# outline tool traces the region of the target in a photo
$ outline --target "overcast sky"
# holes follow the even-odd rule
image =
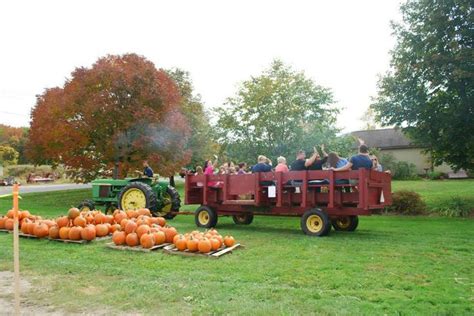
[[[260,73],[275,57],[304,72],[317,83],[332,89],[338,105],[344,109],[338,118],[338,126],[349,132],[362,127],[360,119],[376,92],[377,75],[385,72],[389,66],[389,52],[395,42],[391,35],[390,20],[399,20],[399,0],[347,1],[158,1],[16,1],[0,2],[0,123],[18,126],[28,126],[30,109],[35,105],[35,95],[50,87],[61,86],[76,66],[89,66],[102,55],[132,52],[145,56],[161,68],[179,67],[190,72],[197,92],[201,94],[207,108],[219,105],[236,92],[238,83]]]

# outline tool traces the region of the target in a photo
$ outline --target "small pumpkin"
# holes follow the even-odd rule
[[[158,225],[161,225],[159,226],[164,227],[166,224],[166,219],[163,217],[157,217],[157,221]]]
[[[58,239],[59,237],[59,229],[57,225],[55,226],[50,227],[49,232],[49,238],[54,239]]]
[[[187,247],[190,252],[196,252],[198,249],[198,240],[196,239],[191,235],[189,239],[187,241]]]
[[[165,231],[166,238],[166,242],[168,243],[172,243],[174,236],[178,233],[175,227],[169,226]]]
[[[166,236],[164,232],[162,231],[156,231],[158,232],[154,232],[153,235],[155,240],[155,244],[157,245],[160,245],[164,243],[166,239]]]
[[[138,212],[135,210],[129,210],[127,211],[126,212],[126,213],[129,219],[130,218],[134,218],[138,217]]]
[[[29,211],[27,210],[23,210],[25,211],[20,212],[20,220],[22,220],[30,217],[31,215]]]
[[[183,251],[187,249],[187,242],[183,235],[176,235],[179,237],[175,240],[174,244],[179,251]]]
[[[119,222],[119,223],[123,231],[124,229],[125,231],[125,227],[129,220],[130,219],[125,218],[123,219]]]
[[[234,237],[230,236],[225,236],[224,239],[224,243],[226,247],[230,247],[234,245],[235,243],[235,241]]]
[[[24,220],[23,220],[20,228],[21,232],[25,234],[28,234],[29,229],[29,225],[33,222],[30,221],[32,220],[26,219]]]
[[[207,253],[211,251],[212,247],[210,240],[205,237],[198,242],[198,248],[199,252],[203,253]]]
[[[105,223],[105,218],[106,218],[104,214],[100,213],[99,213],[94,216],[94,222],[97,226],[97,224],[101,224]]]
[[[138,245],[139,244],[139,240],[137,234],[135,233],[131,233],[126,235],[126,244],[129,246],[133,247]]]
[[[118,230],[120,231],[121,230],[121,226],[118,224],[115,224],[111,225],[110,229],[110,233],[113,233]]]
[[[15,214],[15,211],[12,209],[11,209],[7,212],[6,216],[9,218],[13,219]]]
[[[68,226],[69,222],[69,221],[68,217],[64,216],[58,218],[57,217],[56,222],[59,228],[65,227]]]
[[[125,212],[119,210],[114,213],[114,219],[116,223],[121,223],[122,220],[127,218],[127,216]]]
[[[71,240],[79,240],[81,239],[81,235],[83,228],[79,226],[72,226],[69,231],[68,238]]]
[[[0,216],[0,229],[5,229],[5,222],[7,218],[5,217]]]
[[[210,239],[211,245],[211,249],[214,251],[219,249],[221,245],[221,243],[218,239],[214,238],[212,238]]]
[[[138,229],[137,227],[136,232],[139,238],[141,238],[143,234],[148,234],[152,231],[150,231],[150,227],[147,225],[140,225],[142,226],[138,226]]]
[[[87,223],[87,220],[81,215],[77,217],[73,220],[73,224],[76,226],[85,227]]]
[[[73,220],[80,215],[80,210],[77,208],[70,208],[68,212],[68,217]]]
[[[134,222],[130,220],[129,220],[125,226],[125,232],[127,235],[131,233],[133,233],[135,232],[137,228],[137,224]]]
[[[112,236],[112,241],[117,245],[121,245],[125,244],[126,236],[125,232],[121,231],[115,231]]]
[[[142,215],[151,216],[151,214],[150,210],[146,208],[141,208],[143,209],[140,209],[136,212],[138,212],[138,215]]]
[[[114,222],[114,217],[111,215],[105,215],[104,219],[104,223],[107,223],[112,225]]]
[[[29,224],[27,228],[28,232],[28,234],[33,235],[34,235],[34,231],[36,227],[38,224],[37,222],[33,222]]]
[[[140,243],[142,247],[147,249],[152,248],[155,244],[154,240],[154,236],[153,235],[149,233],[144,233],[140,238]]]

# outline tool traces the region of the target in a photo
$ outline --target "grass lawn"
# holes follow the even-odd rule
[[[218,260],[172,256],[159,253],[144,254],[115,251],[105,248],[103,241],[86,245],[65,244],[40,240],[21,239],[21,273],[32,282],[34,289],[29,293],[28,301],[52,306],[63,312],[93,312],[97,311],[190,314],[330,314],[450,314],[454,315],[473,314],[474,250],[474,221],[470,219],[456,219],[437,217],[372,216],[361,218],[358,231],[351,233],[332,232],[328,238],[313,238],[302,235],[297,218],[257,217],[251,226],[235,226],[230,218],[220,218],[217,228],[223,234],[231,234],[246,247]],[[57,216],[82,199],[89,197],[90,190],[78,190],[24,195],[20,205],[36,214],[47,216]],[[12,270],[12,235],[0,233],[0,270]],[[193,216],[177,216],[171,223],[183,232],[195,229]],[[420,186],[424,183],[406,182],[394,184],[394,189]],[[430,188],[425,196],[434,201],[439,198],[436,190]],[[0,212],[4,212],[11,206],[8,200],[0,200]],[[448,190],[444,185],[438,191],[449,192],[459,189]]]

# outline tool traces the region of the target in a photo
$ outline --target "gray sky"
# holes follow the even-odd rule
[[[389,51],[396,42],[391,35],[390,20],[399,20],[399,0],[345,1],[126,1],[26,1],[16,0],[0,2],[0,123],[16,126],[28,126],[30,109],[35,105],[35,96],[48,87],[61,86],[76,66],[89,66],[100,57],[108,54],[137,53],[146,57],[162,68],[178,67],[190,71],[195,87],[208,108],[221,104],[236,92],[237,84],[253,75],[257,75],[278,57],[298,70],[302,70],[317,83],[332,89],[338,105],[344,109],[338,118],[338,126],[347,131],[358,130],[362,124],[360,118],[376,92],[377,75],[385,72],[389,66]]]

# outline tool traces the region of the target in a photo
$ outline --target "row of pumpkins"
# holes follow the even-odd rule
[[[232,247],[235,243],[235,239],[231,236],[227,236],[223,237],[219,234],[217,230],[213,228],[203,233],[198,231],[193,231],[189,233],[182,235],[176,235],[173,240],[173,242],[178,251],[183,251],[187,250],[190,252],[197,252],[206,253],[217,250],[223,246],[228,247]]]
[[[104,237],[113,233],[124,229],[126,222],[141,222],[145,220],[149,225],[157,225],[161,227],[166,225],[166,221],[163,217],[152,218],[149,209],[143,209],[124,212],[125,211],[117,210],[111,215],[106,215],[98,211],[81,211],[76,208],[70,208],[67,216],[62,216],[54,220],[43,219],[39,216],[31,215],[29,211],[19,211],[19,227],[22,233],[32,235],[41,238],[48,237],[52,239],[75,240],[82,240],[91,241],[98,237]],[[14,230],[14,211],[10,209],[4,217],[0,217],[0,229]],[[176,231],[173,227],[166,226],[166,230]]]

